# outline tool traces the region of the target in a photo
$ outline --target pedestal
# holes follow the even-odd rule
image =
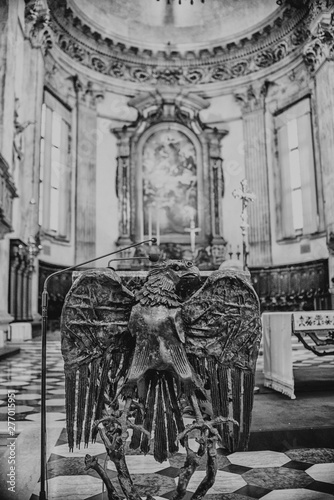
[[[31,323],[23,322],[19,322],[21,323],[14,323],[9,326],[9,340],[13,343],[17,343],[26,341],[32,339],[32,328]]]

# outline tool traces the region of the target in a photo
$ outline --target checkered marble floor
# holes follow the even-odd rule
[[[206,500],[241,500],[254,499],[275,500],[334,500],[334,448],[304,449],[297,448],[282,453],[271,451],[242,452],[225,455],[219,449],[219,468],[216,481],[205,497]],[[61,356],[59,342],[48,342],[47,355],[47,422],[48,434],[53,433],[56,437],[53,441],[48,437],[47,463],[48,489],[47,500],[105,500],[107,496],[103,489],[103,483],[94,471],[84,469],[84,456],[88,453],[97,457],[102,465],[106,465],[109,476],[120,493],[119,487],[113,463],[107,460],[103,444],[98,440],[87,448],[77,449],[72,453],[68,450],[65,424],[63,363]],[[16,399],[16,436],[23,438],[22,443],[29,442],[29,437],[33,431],[39,428],[40,418],[40,361],[41,347],[39,342],[24,342],[19,355],[0,361],[0,459],[6,455],[7,423],[7,390],[15,391]],[[177,454],[162,464],[157,463],[151,455],[144,456],[129,450],[127,454],[127,462],[134,481],[145,499],[148,492],[157,500],[171,498],[176,486],[180,467],[184,464],[185,450],[181,448]],[[192,494],[205,475],[205,456],[189,484],[185,500],[190,500]],[[306,352],[294,343],[293,351],[294,365],[303,366],[312,365],[311,353]],[[39,496],[38,472],[32,484],[25,488],[25,494],[18,497],[13,496],[13,500],[37,500]],[[318,364],[333,366],[334,361],[318,358]],[[262,354],[256,367],[261,370]],[[39,466],[39,453],[35,457],[37,469]],[[197,446],[194,440],[191,447]],[[19,446],[16,453],[20,453]]]
[[[292,335],[291,340],[293,369],[295,370],[300,368],[313,367],[321,366],[321,368],[328,368],[334,370],[334,356],[329,356],[321,357],[306,349],[304,347],[301,343],[296,336]],[[259,354],[257,362],[257,371],[263,371],[263,346],[261,341]]]

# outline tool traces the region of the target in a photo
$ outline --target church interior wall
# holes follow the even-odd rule
[[[75,231],[74,233],[75,215],[75,201],[76,179],[76,133],[77,129],[75,108],[74,103],[67,95],[66,86],[58,87],[53,87],[48,84],[43,87],[44,93],[48,92],[62,104],[67,104],[70,116],[71,136],[72,151],[69,166],[71,170],[70,181],[70,212],[68,216],[70,220],[70,233],[66,239],[58,238],[52,231],[46,230],[42,224],[41,231],[41,239],[42,249],[38,259],[44,262],[57,265],[62,267],[66,267],[74,264],[75,248],[74,243]]]
[[[240,217],[241,211],[241,201],[235,198],[232,193],[236,189],[240,189],[240,183],[245,176],[244,148],[242,119],[240,109],[233,94],[225,94],[209,98],[210,106],[200,112],[200,117],[206,125],[219,128],[223,127],[227,129],[228,133],[223,139],[221,145],[221,156],[223,160],[224,190],[224,195],[222,201],[222,226],[224,238],[227,242],[226,252],[226,258],[229,258],[228,252],[234,252],[233,258],[236,259],[236,252],[240,250],[242,242],[241,231],[239,228],[241,221]]]
[[[233,196],[233,191],[240,188],[240,183],[245,177],[244,153],[243,140],[243,130],[242,121],[240,118],[235,120],[227,122],[229,133],[224,139],[222,148],[223,166],[225,186],[222,208],[223,212],[223,233],[228,245],[228,251],[234,253],[241,249],[242,240],[240,227],[241,221],[240,217],[241,213],[241,201]]]
[[[37,310],[38,262],[64,267],[72,265],[84,259],[79,256],[94,257],[116,249],[119,236],[119,203],[116,193],[118,139],[112,130],[137,126],[138,111],[130,105],[134,97],[151,100],[152,106],[160,91],[167,96],[182,94],[186,101],[190,95],[206,100],[210,105],[198,113],[202,126],[229,131],[222,139],[220,152],[224,179],[224,192],[220,207],[222,234],[226,242],[226,258],[234,257],[242,244],[240,225],[241,201],[233,196],[233,191],[240,188],[240,183],[247,175],[247,150],[245,143],[245,111],[236,98],[239,92],[247,96],[247,89],[252,88],[257,106],[261,105],[266,120],[263,137],[257,138],[260,148],[264,143],[267,153],[270,242],[270,266],[301,264],[329,258],[328,238],[334,227],[331,194],[333,182],[332,154],[333,144],[331,132],[334,128],[332,95],[326,95],[330,92],[334,65],[333,61],[326,61],[311,75],[301,55],[292,54],[284,64],[279,62],[271,71],[264,69],[259,71],[258,76],[243,77],[235,80],[235,87],[230,81],[205,85],[191,85],[190,89],[164,84],[159,86],[109,77],[72,59],[56,45],[47,53],[41,44],[27,35],[27,22],[24,0],[0,3],[0,11],[5,29],[0,33],[1,83],[0,145],[2,157],[8,165],[17,193],[13,201],[12,231],[0,240],[0,261],[7,264],[0,266],[0,316],[7,311],[9,278],[10,240],[17,239],[27,243],[38,231],[41,107],[44,92],[49,92],[70,114],[70,134],[71,154],[68,179],[70,196],[67,215],[70,229],[65,239],[56,235],[42,227],[38,234],[42,248],[34,264],[32,288],[34,315]],[[280,188],[276,178],[281,174],[278,161],[276,120],[278,115],[304,99],[309,99],[314,145],[314,157],[318,214],[318,230],[282,239],[279,214]],[[91,166],[93,179],[92,190],[93,209],[89,213],[89,221],[83,229],[85,233],[79,254],[75,242],[78,235],[76,228],[78,221],[84,217],[83,199],[79,210],[77,206],[77,195],[83,179],[88,200],[90,192],[87,171]],[[90,165],[83,151],[77,151],[78,110],[79,106],[85,117],[89,115],[90,123],[97,123],[93,131],[84,125],[87,141],[92,143]],[[256,170],[252,166],[255,184],[249,183],[249,188],[258,197],[251,205],[261,212],[262,194],[256,191],[261,184],[256,177]],[[259,90],[264,82],[267,94],[261,104]],[[204,134],[201,143],[204,151],[209,147]],[[261,128],[261,120],[257,120],[256,134]],[[138,128],[135,140],[139,140],[141,132]],[[263,223],[263,214],[255,220]],[[262,152],[255,159],[263,160]],[[184,5],[183,12],[192,7]],[[264,2],[257,0],[257,8]],[[330,274],[333,267],[330,259]],[[95,265],[106,264],[106,260]],[[252,267],[252,254],[249,263]]]
[[[320,151],[322,146],[317,133],[318,125],[318,104],[314,91],[314,82],[309,76],[304,65],[299,62],[296,66],[278,78],[274,79],[267,96],[267,111],[266,122],[268,157],[270,200],[272,255],[272,264],[278,266],[288,264],[307,262],[324,259],[328,259],[328,251],[324,229],[324,209],[322,191],[323,181],[321,167]],[[275,132],[275,117],[281,111],[290,109],[307,98],[310,102],[310,106],[315,176],[315,185],[317,200],[317,229],[314,233],[299,235],[292,239],[282,240],[279,235],[277,212],[277,200],[280,195],[277,189],[277,175],[279,168],[277,164],[279,152]]]
[[[96,198],[97,202],[96,247],[96,255],[103,255],[115,249],[115,244],[118,237],[118,201],[116,195],[116,186],[115,186],[117,162],[117,140],[110,130],[119,124],[115,120],[99,117],[97,124],[98,129],[97,146],[97,159]],[[97,262],[96,266],[106,265],[107,261],[102,260]]]

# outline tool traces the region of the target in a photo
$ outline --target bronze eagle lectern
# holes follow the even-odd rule
[[[85,445],[99,433],[105,445],[109,458],[114,462],[122,490],[128,500],[140,499],[127,468],[125,446],[131,428],[130,448],[145,454],[151,451],[157,461],[162,462],[177,451],[180,443],[187,449],[185,464],[181,469],[173,500],[182,499],[201,457],[206,456],[207,473],[191,499],[200,500],[213,484],[217,470],[217,446],[224,448],[226,453],[247,448],[253,402],[255,368],[261,336],[261,327],[258,298],[247,280],[232,270],[214,270],[201,287],[199,271],[190,261],[167,260],[153,267],[142,287],[134,293],[125,287],[116,271],[110,268],[84,271],[75,281],[65,300],[61,319],[62,349],[65,366],[65,382],[68,442],[70,449],[84,441]],[[97,471],[105,483],[110,500],[120,500],[119,496],[107,473],[95,458],[87,455],[86,466]],[[196,452],[189,447],[189,434],[196,437],[199,444]],[[192,425],[185,426],[182,418],[186,414],[194,417]],[[184,289],[193,290],[186,297]]]

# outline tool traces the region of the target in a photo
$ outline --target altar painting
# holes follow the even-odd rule
[[[143,184],[144,229],[145,235],[159,234],[164,235],[179,233],[184,235],[191,222],[197,224],[198,216],[197,160],[195,147],[188,137],[180,131],[166,129],[154,132],[145,143],[142,160]]]

